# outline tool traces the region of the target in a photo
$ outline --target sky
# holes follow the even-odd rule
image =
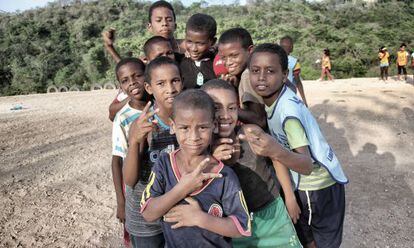
[[[14,12],[18,10],[22,11],[38,7],[42,7],[46,6],[48,2],[54,2],[51,0],[0,0],[0,9],[1,11],[10,12]],[[236,1],[232,0],[207,0],[208,3],[213,4],[228,4],[233,3]],[[186,0],[181,0],[184,5],[187,6],[194,2],[198,2],[200,1]],[[243,3],[247,0],[239,0],[240,3]]]

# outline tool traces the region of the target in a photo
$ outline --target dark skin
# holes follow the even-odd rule
[[[118,111],[121,110],[130,99],[128,96],[127,98],[120,102],[112,102],[109,107],[109,118],[112,123]]]
[[[114,185],[116,194],[117,206],[117,210],[116,217],[121,223],[125,223],[125,198],[122,187],[123,183],[122,176],[122,158],[118,156],[112,156],[112,161],[111,165]]]
[[[248,47],[247,49],[242,47],[242,45],[238,42],[232,42],[228,43],[219,43],[219,53],[223,60],[225,65],[229,70],[229,74],[223,76],[222,79],[230,83],[237,89],[239,85],[242,74],[247,67],[247,63],[249,56],[253,49],[253,45]],[[238,113],[239,113],[238,119],[244,123],[252,124],[256,124],[262,128],[265,128],[267,124],[265,112],[262,104],[248,101],[243,103],[243,108],[240,108]]]

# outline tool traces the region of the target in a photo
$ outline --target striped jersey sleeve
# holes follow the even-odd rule
[[[237,228],[239,232],[242,236],[251,236],[251,221],[249,211],[237,177],[235,173],[231,169],[227,168],[225,180],[224,191],[222,202],[224,214],[232,219]],[[224,169],[223,174],[224,176]]]

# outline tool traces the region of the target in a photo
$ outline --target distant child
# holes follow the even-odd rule
[[[176,97],[174,101],[172,126],[177,138],[180,148],[169,154],[162,154],[158,162],[153,169],[148,186],[142,196],[141,212],[146,220],[153,221],[163,217],[162,225],[167,247],[231,247],[231,237],[250,236],[251,232],[251,224],[246,204],[236,174],[221,162],[212,157],[210,147],[213,136],[213,130],[216,128],[214,102],[206,93],[200,90],[194,89],[185,91]]]
[[[237,175],[240,182],[247,205],[252,217],[252,236],[233,239],[233,247],[302,247],[298,238],[283,201],[279,195],[272,162],[267,158],[255,155],[250,148],[247,142],[239,143],[237,136],[243,132],[237,124],[238,118],[238,98],[234,87],[225,81],[218,79],[208,81],[201,88],[211,96],[215,104],[216,112],[216,120],[218,123],[218,136],[215,143],[218,145],[213,145],[213,156],[231,167]],[[286,192],[291,193],[293,204],[298,208],[294,194],[292,189],[288,170],[276,166],[277,177],[283,179],[289,188]]]
[[[330,52],[328,48],[325,48],[323,51],[323,55],[321,61],[321,76],[319,80],[321,81],[325,79],[325,76],[327,76],[329,80],[333,81],[333,78],[331,74],[331,65],[330,56]]]
[[[293,39],[289,36],[285,36],[280,39],[280,44],[288,55],[288,67],[289,71],[288,76],[289,81],[293,83],[298,90],[303,102],[304,102],[305,106],[309,107],[308,106],[305,95],[302,82],[300,76],[301,68],[300,64],[296,58],[291,55],[294,46]]]
[[[185,35],[185,43],[187,52],[189,57],[183,58],[179,65],[182,73],[184,86],[185,89],[198,88],[207,81],[216,78],[216,76],[213,67],[213,63],[216,53],[211,51],[211,47],[216,43],[216,37],[217,24],[213,17],[203,14],[198,13],[191,16],[186,24]]]
[[[134,204],[134,198],[130,190],[126,190],[125,196],[123,190],[124,184],[122,173],[123,161],[126,157],[128,148],[128,131],[133,120],[139,117],[146,103],[146,95],[144,85],[144,76],[145,66],[143,62],[136,58],[124,58],[116,65],[115,72],[120,87],[123,93],[129,97],[127,102],[116,115],[113,123],[112,140],[113,145],[112,154],[112,175],[115,188],[117,203],[117,212],[116,217],[124,224],[127,215],[127,223],[134,221],[129,218],[134,210],[129,207]],[[136,230],[128,228],[131,234],[134,235]]]
[[[150,175],[152,167],[158,160],[162,153],[166,153],[175,150],[178,146],[175,136],[170,131],[170,119],[172,112],[172,107],[173,99],[182,91],[182,85],[180,73],[178,66],[171,58],[165,57],[160,57],[151,61],[147,66],[145,73],[145,90],[154,97],[154,104],[151,108],[148,104],[139,118],[134,121],[130,120],[126,120],[126,122],[132,122],[130,127],[128,140],[129,146],[127,156],[125,160],[123,174],[127,190],[133,197],[133,202],[127,207],[131,208],[131,214],[130,219],[135,220],[128,223],[128,214],[127,217],[126,227],[128,231],[136,230],[135,231],[131,240],[134,247],[164,247],[164,239],[161,227],[159,222],[146,222],[139,211],[139,205],[142,193],[150,180]]]
[[[232,28],[223,32],[219,39],[218,46],[219,54],[225,65],[228,70],[227,78],[225,77],[222,79],[227,79],[234,76],[235,80],[230,80],[232,84],[237,90],[240,107],[238,119],[244,123],[254,123],[264,128],[266,125],[266,121],[264,109],[264,104],[262,98],[256,94],[256,92],[252,89],[249,78],[249,71],[247,67],[249,56],[253,48],[253,41],[249,32],[243,28]]]
[[[174,38],[174,34],[176,27],[176,18],[174,10],[171,4],[165,1],[161,0],[155,2],[150,6],[149,11],[148,22],[147,27],[149,32],[156,36],[161,36],[169,40],[175,52],[185,53],[184,43]],[[114,60],[117,63],[121,58],[119,54],[115,49],[113,45],[115,40],[115,29],[112,28],[102,33],[103,38],[104,42],[104,47]]]
[[[407,74],[406,65],[408,64],[409,56],[408,52],[404,50],[406,49],[406,43],[402,43],[398,52],[397,53],[397,62],[398,76],[398,80],[401,80],[400,76],[403,74],[404,74],[404,80],[407,80]]]
[[[325,139],[315,119],[299,98],[285,84],[288,72],[288,56],[281,46],[271,44],[261,44],[252,53],[249,64],[250,74],[250,80],[253,88],[263,99],[266,107],[268,126],[273,139],[259,128],[247,127],[246,135],[253,150],[260,155],[267,156],[291,169],[292,178],[297,189],[297,198],[301,211],[296,229],[302,244],[308,247],[328,248],[335,248],[340,246],[342,239],[343,224],[345,212],[345,193],[344,186],[348,181],[334,152]],[[279,149],[282,144],[287,150]]]
[[[390,56],[388,52],[386,47],[382,46],[379,50],[378,57],[380,61],[380,71],[381,79],[385,81],[386,80],[388,80],[388,76],[389,58]]]

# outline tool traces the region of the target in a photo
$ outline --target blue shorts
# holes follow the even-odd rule
[[[299,190],[295,192],[298,203],[301,210],[300,218],[295,226],[298,236],[303,246],[313,241],[315,241],[317,248],[339,248],[342,241],[343,225],[345,213],[345,192],[344,185],[337,183],[329,187],[320,190],[312,191],[308,191],[308,195],[306,195],[306,191]],[[309,204],[308,199],[309,199],[312,213],[310,217]],[[309,226],[309,218],[311,218],[311,222]]]
[[[139,237],[131,235],[130,236],[131,243],[133,248],[164,248],[165,244],[165,240],[163,235],[162,233],[155,236],[145,237]]]

